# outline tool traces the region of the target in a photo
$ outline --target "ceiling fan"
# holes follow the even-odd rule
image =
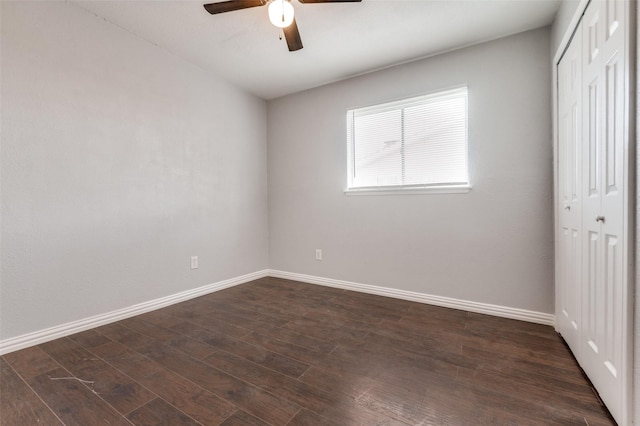
[[[279,28],[282,28],[288,47],[289,51],[296,51],[302,49],[303,47],[299,31],[294,16],[294,8],[289,0],[228,0],[212,3],[204,4],[204,8],[211,14],[217,14],[255,7],[263,6],[269,3],[268,12],[269,18],[272,24]],[[363,0],[298,0],[301,4],[322,3],[360,2]]]

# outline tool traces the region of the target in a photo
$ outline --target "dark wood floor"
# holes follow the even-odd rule
[[[613,424],[570,354],[551,327],[271,278],[265,278],[137,317],[5,355],[1,360],[1,425],[224,425],[489,425]]]

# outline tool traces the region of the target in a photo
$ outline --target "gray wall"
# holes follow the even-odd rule
[[[2,339],[89,317],[267,268],[266,103],[79,8],[64,2],[2,2],[2,11],[2,145],[1,168],[2,190],[2,262],[0,319]],[[190,255],[199,255],[200,269],[190,271]]]
[[[269,239],[270,268],[285,271],[551,313],[553,309],[553,236],[550,42],[550,28],[543,28],[274,100],[268,103]],[[347,196],[343,193],[346,183],[346,110],[451,87],[467,83],[469,91],[469,129],[470,173],[473,189],[466,194]],[[316,247],[324,250],[324,261],[316,261],[313,254]]]

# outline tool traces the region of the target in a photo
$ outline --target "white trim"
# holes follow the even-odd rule
[[[141,303],[125,308],[83,319],[0,341],[0,355],[15,351],[97,327],[118,321],[155,310],[208,294],[224,289],[268,276],[268,270],[263,270],[210,284],[153,300]]]
[[[555,319],[553,314],[527,310],[466,300],[452,298],[371,285],[295,273],[276,270],[269,270],[268,275],[272,277],[286,279],[365,293],[439,306],[518,320],[546,325],[555,326]]]
[[[252,273],[196,288],[110,312],[52,327],[12,338],[0,340],[0,356],[5,354],[118,321],[155,310],[238,285],[269,276],[365,293],[479,313],[553,326],[555,317],[551,314],[477,302],[371,285],[276,270],[266,269]]]
[[[562,56],[567,48],[572,37],[577,27],[579,22],[587,7],[590,1],[591,0],[580,0],[580,1],[569,24],[566,29],[562,39],[555,53],[552,61],[554,68],[559,62]]]
[[[415,194],[444,194],[469,193],[472,187],[467,184],[465,185],[453,185],[431,186],[417,186],[379,187],[375,188],[371,187],[365,188],[349,188],[345,189],[344,193],[349,196],[356,195],[392,195]]]
[[[374,113],[405,108],[422,105],[426,101],[433,99],[450,99],[458,97],[462,94],[466,97],[468,90],[468,86],[464,83],[463,85],[455,86],[448,89],[439,89],[435,90],[408,98],[397,98],[388,102],[369,104],[365,106],[354,108],[350,108],[349,112],[353,111],[355,117],[365,116]]]
[[[468,86],[464,84],[452,89],[439,90],[409,98],[397,99],[390,102],[374,104],[354,109],[347,110],[347,187],[345,192],[348,196],[353,190],[356,195],[360,190],[368,191],[377,190],[388,195],[390,190],[399,191],[407,191],[404,193],[422,193],[431,192],[425,189],[431,187],[435,188],[469,186],[469,164],[468,109],[469,103]],[[462,138],[458,138],[458,132],[454,129],[455,141],[459,143],[460,139],[464,139],[464,179],[459,175],[455,181],[448,180],[440,176],[439,182],[424,182],[427,177],[419,173],[415,176],[407,178],[415,184],[405,183],[405,148],[407,124],[405,120],[405,111],[414,107],[425,106],[432,106],[438,103],[452,100],[463,101],[464,105],[455,105],[456,119],[462,119],[456,123],[463,122],[464,133]],[[381,185],[377,182],[370,182],[371,179],[365,178],[363,183],[357,174],[360,170],[356,160],[356,145],[357,135],[362,129],[357,124],[357,118],[368,117],[387,112],[399,113],[399,121],[394,120],[378,124],[384,128],[393,130],[396,140],[400,144],[397,148],[402,158],[401,164],[397,165],[401,170],[401,176],[391,176],[392,180],[399,180],[403,183],[399,185],[389,184]],[[424,119],[434,118],[432,113],[427,111],[420,111],[420,117]],[[362,142],[366,147],[372,142],[365,138]],[[420,153],[415,159],[421,159],[424,153]],[[424,192],[415,192],[416,188]],[[464,117],[457,117],[460,112]]]

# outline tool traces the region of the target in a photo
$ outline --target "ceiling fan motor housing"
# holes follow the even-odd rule
[[[288,47],[289,51],[296,51],[302,49],[303,47],[300,35],[294,15],[294,10],[293,6],[289,0],[271,0],[268,9],[268,13],[271,23],[277,27],[282,28]],[[269,0],[228,0],[210,3],[204,5],[205,10],[213,15],[223,13],[266,5]],[[360,2],[363,0],[299,0],[301,4],[322,3]]]

